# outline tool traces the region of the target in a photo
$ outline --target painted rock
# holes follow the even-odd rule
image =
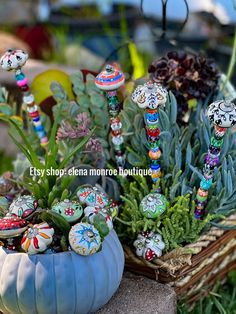
[[[168,203],[167,200],[164,195],[157,193],[151,193],[144,197],[140,204],[140,210],[143,215],[144,216],[148,218],[155,218],[161,215],[166,209]]]
[[[49,245],[52,243],[53,239],[54,229],[49,226],[46,222],[36,224],[29,228],[28,229],[24,234],[21,242],[21,246],[23,250],[31,255],[46,251]]]
[[[148,82],[143,85],[138,85],[132,94],[132,99],[140,108],[155,109],[162,105],[165,105],[167,98],[167,90],[166,90],[159,84],[151,82]]]
[[[26,62],[28,58],[28,54],[25,52],[21,50],[16,50],[10,49],[1,57],[0,62],[0,64],[3,69],[8,71],[17,69],[23,66]]]
[[[152,232],[142,232],[144,233],[138,235],[137,240],[135,240],[133,244],[136,249],[136,255],[142,257],[148,261],[150,261],[157,257],[163,256],[162,255],[162,251],[165,247],[165,245],[160,234]]]
[[[66,199],[60,202],[59,202],[52,206],[52,211],[56,212],[62,216],[70,223],[76,222],[82,215],[83,214],[83,210],[82,206],[77,202]]]
[[[114,67],[110,66],[112,65],[107,65],[105,69],[105,70],[98,74],[96,78],[95,79],[95,83],[98,88],[102,90],[107,91],[115,90],[122,86],[124,84],[125,78],[124,74],[119,70]]]
[[[86,256],[89,255],[96,253],[99,249],[101,245],[101,239],[98,231],[95,227],[90,224],[86,223],[78,223],[72,227],[69,233],[69,242],[72,249],[78,254]]]
[[[113,225],[112,218],[108,213],[105,208],[103,209],[102,209],[98,207],[91,206],[87,206],[84,210],[84,213],[86,217],[88,217],[90,223],[93,223],[94,219],[97,214],[101,214],[106,220],[107,225],[109,229],[109,230],[113,229]]]
[[[16,237],[20,235],[27,229],[28,223],[27,221],[21,218],[14,215],[7,214],[7,216],[1,219],[0,220],[0,238],[6,239]]]
[[[109,205],[109,200],[107,196],[96,188],[85,187],[78,190],[77,195],[79,199],[82,203],[84,203],[89,206],[93,206],[102,208],[108,205]]]
[[[219,100],[214,102],[208,107],[207,114],[209,118],[210,122],[211,122],[216,125],[220,126],[224,128],[228,128],[236,124],[236,105],[233,103],[228,101],[220,100]]]
[[[34,212],[38,207],[38,202],[33,196],[27,195],[23,195],[14,200],[11,204],[9,208],[9,213],[10,213],[23,218],[26,218]]]

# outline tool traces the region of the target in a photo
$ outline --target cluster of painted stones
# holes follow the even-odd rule
[[[21,69],[21,68],[26,62],[28,58],[28,54],[21,50],[14,50],[10,49],[0,58],[0,64],[3,69],[8,71],[13,70],[15,71],[15,77],[17,84],[21,91],[23,95],[23,101],[27,106],[28,115],[29,115],[33,122],[35,131],[39,138],[42,146],[46,146],[48,143],[48,138],[43,125],[42,125],[39,112],[38,107],[35,103],[34,97],[30,90],[28,84],[28,80],[25,76]]]
[[[159,119],[158,111],[158,107],[166,104],[167,91],[160,85],[152,82],[148,82],[143,85],[139,85],[134,91],[132,95],[132,100],[141,108],[145,108],[145,120],[147,136],[149,148],[149,152],[148,154],[151,160],[150,170],[153,182],[156,182],[161,176],[161,168],[159,163],[159,159],[161,155],[160,144],[160,138],[159,140],[160,130],[158,124],[158,117]]]
[[[96,86],[100,89],[106,92],[106,96],[108,104],[108,110],[110,117],[111,139],[114,149],[117,166],[123,168],[125,163],[124,143],[124,139],[122,135],[122,124],[119,117],[119,114],[121,107],[117,94],[117,89],[121,87],[124,83],[125,77],[123,73],[110,65],[107,65],[104,71],[103,71],[96,77],[95,82]]]
[[[228,128],[236,124],[236,107],[233,103],[226,101],[221,100],[212,103],[209,107],[207,113],[210,120],[214,125],[214,134],[211,138],[203,169],[203,178],[200,183],[200,186],[197,192],[195,212],[194,214],[196,219],[202,219],[205,213],[205,207],[207,203],[208,192],[213,182],[214,170],[218,165],[220,161],[220,154],[224,136]]]

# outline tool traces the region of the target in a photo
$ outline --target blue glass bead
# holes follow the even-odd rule
[[[157,121],[159,116],[158,117],[158,113],[156,111],[154,114],[148,113],[150,112],[145,112],[145,117],[147,121],[149,120],[151,122]]]
[[[38,136],[41,138],[45,137],[46,135],[45,131],[44,130],[42,131],[37,132]]]
[[[150,166],[151,170],[159,170],[160,169],[160,165],[158,164],[151,164]]]
[[[20,81],[24,79],[25,77],[24,72],[23,74],[22,72],[18,74],[17,73],[15,77],[17,81]]]
[[[213,182],[213,181],[211,178],[210,180],[202,179],[200,183],[200,187],[204,190],[209,190]]]
[[[44,131],[44,129],[43,125],[37,125],[39,126],[35,126],[34,128],[36,132]]]
[[[36,122],[40,121],[40,116],[36,117],[31,119],[34,120],[32,121]]]

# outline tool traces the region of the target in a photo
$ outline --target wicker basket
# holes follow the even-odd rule
[[[137,257],[132,249],[128,247],[124,247],[126,259],[126,269],[135,273],[143,275],[162,283],[167,283],[175,288],[176,293],[179,297],[183,296],[187,298],[189,302],[195,301],[207,293],[213,284],[218,280],[224,280],[226,273],[230,270],[236,268],[236,230],[228,230],[212,227],[208,232],[200,237],[197,242],[185,246],[185,247],[176,249],[164,255],[160,259],[156,259],[152,262],[148,262],[141,258]],[[232,226],[236,225],[236,214],[228,217],[222,224],[226,226]]]

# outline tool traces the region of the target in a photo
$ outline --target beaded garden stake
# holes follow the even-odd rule
[[[203,169],[203,178],[200,183],[200,186],[197,192],[196,201],[196,205],[194,214],[196,219],[202,219],[205,213],[205,209],[207,202],[208,192],[213,182],[214,169],[218,166],[220,159],[220,154],[224,136],[228,128],[233,127],[236,123],[236,105],[232,102],[220,100],[212,103],[207,110],[207,114],[209,119],[214,125],[214,134],[211,139],[207,154],[205,159],[205,163]]]
[[[25,76],[21,69],[25,64],[28,58],[28,54],[21,50],[16,50],[10,49],[0,58],[0,64],[3,69],[9,71],[15,71],[15,76],[17,85],[23,93],[23,102],[27,105],[27,109],[29,117],[33,119],[34,128],[41,142],[41,146],[46,147],[48,143],[48,138],[43,125],[41,124],[40,114],[38,110],[38,106],[35,104],[33,95],[30,91],[28,84],[28,80]]]
[[[111,139],[114,149],[116,162],[118,167],[123,168],[125,163],[125,156],[123,143],[124,141],[122,134],[122,124],[119,117],[119,113],[121,108],[120,103],[117,96],[117,90],[124,84],[125,78],[124,74],[120,71],[108,64],[103,72],[99,73],[95,79],[95,83],[97,87],[105,92],[108,104],[108,109],[110,117]]]
[[[147,135],[149,150],[148,154],[151,160],[150,171],[151,169],[151,176],[154,183],[158,181],[161,175],[161,169],[158,160],[161,156],[160,143],[159,134],[160,136],[160,130],[158,126],[158,109],[161,105],[165,105],[167,97],[167,91],[159,84],[151,82],[148,82],[142,85],[137,86],[132,95],[132,99],[140,108],[145,109],[145,120]]]

